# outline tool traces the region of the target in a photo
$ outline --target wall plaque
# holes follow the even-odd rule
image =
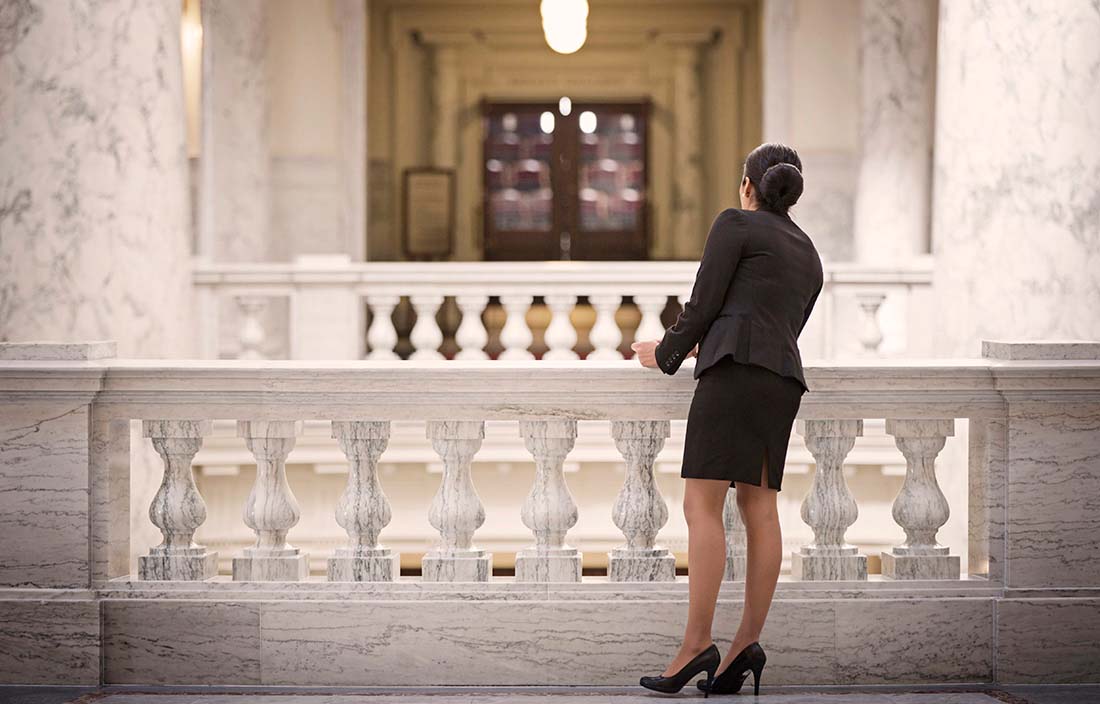
[[[403,188],[403,246],[405,257],[416,260],[437,259],[447,259],[453,254],[454,230],[455,185],[453,169],[426,167],[413,167],[404,169]]]

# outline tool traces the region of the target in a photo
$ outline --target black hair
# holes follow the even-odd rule
[[[755,188],[760,208],[781,214],[786,214],[789,208],[797,202],[803,191],[802,163],[797,153],[793,148],[777,143],[765,143],[754,149],[747,157],[744,164],[744,173]]]

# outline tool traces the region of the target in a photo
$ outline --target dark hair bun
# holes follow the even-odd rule
[[[803,191],[802,162],[796,151],[787,145],[776,143],[765,143],[754,149],[745,159],[744,174],[756,189],[756,195],[759,206],[767,210],[785,215],[788,209],[797,202]]]
[[[803,191],[804,186],[802,174],[796,166],[787,162],[781,162],[768,167],[764,172],[760,180],[759,193],[762,201],[771,210],[785,211],[797,202]]]

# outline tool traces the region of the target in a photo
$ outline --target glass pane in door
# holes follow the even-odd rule
[[[630,231],[636,229],[644,207],[645,187],[644,122],[637,119],[633,113],[609,109],[592,109],[581,112],[578,118],[580,151],[579,162],[579,198],[580,226],[583,231]]]
[[[497,232],[550,232],[553,222],[553,194],[551,182],[551,159],[553,148],[554,114],[538,107],[522,108],[488,116],[488,136],[485,153],[485,180],[492,225]]]

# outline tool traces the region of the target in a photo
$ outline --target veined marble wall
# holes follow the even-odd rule
[[[935,45],[937,25],[937,0],[863,0],[860,39],[860,72],[861,92],[859,173],[854,212],[855,255],[862,261],[903,262],[913,255],[928,251],[935,80]]]
[[[1090,0],[1062,0],[1056,4],[1011,0],[991,4],[981,0],[954,0],[940,4],[933,214],[933,244],[936,257],[935,287],[942,321],[943,354],[978,354],[980,338],[1100,338],[1100,92],[1096,83],[1100,70],[1100,9]]]
[[[137,3],[118,0],[75,4],[23,0],[6,2],[0,40],[0,341],[117,339],[120,356],[192,356],[189,210],[180,45],[180,5],[178,0],[159,0]]]

